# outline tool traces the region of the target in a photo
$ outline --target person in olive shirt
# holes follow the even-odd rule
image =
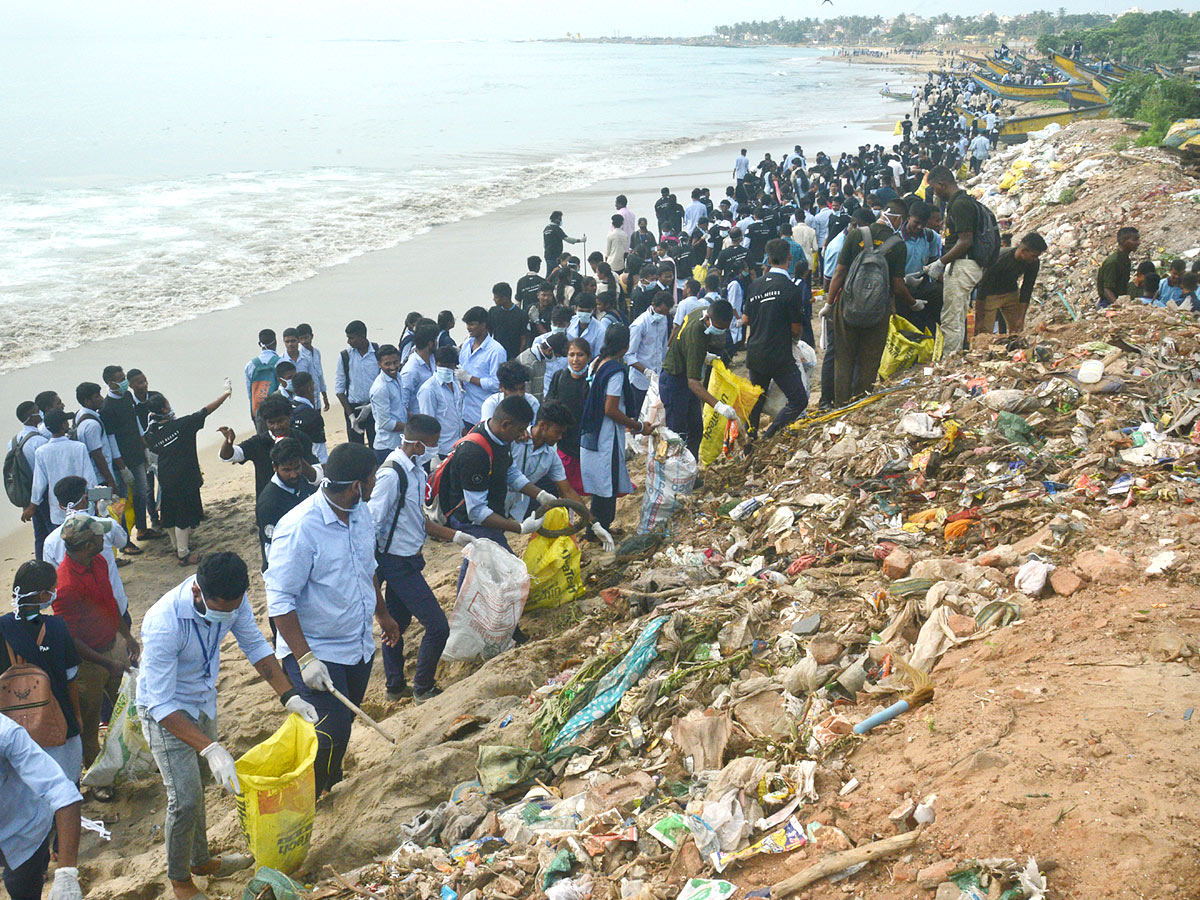
[[[958,186],[954,176],[946,166],[936,166],[929,173],[927,180],[937,198],[947,204],[946,213],[947,250],[925,270],[934,281],[942,281],[945,274],[941,325],[944,335],[944,356],[963,350],[966,334],[966,315],[972,291],[983,275],[982,267],[971,256],[978,219],[975,201],[967,192]]]
[[[994,265],[985,272],[976,289],[976,313],[974,335],[987,334],[993,331],[998,313],[1002,315],[1008,333],[1017,333],[1022,329],[1039,269],[1039,257],[1047,248],[1046,241],[1036,232],[1031,232],[1021,239],[1016,247],[1003,250]],[[1018,278],[1021,283],[1018,291]]]
[[[1120,296],[1130,294],[1131,255],[1137,250],[1140,244],[1140,235],[1137,229],[1131,226],[1126,226],[1119,229],[1117,235],[1118,249],[1104,259],[1097,272],[1096,283],[1098,298],[1098,308],[1105,308],[1115,303]]]
[[[860,327],[850,326],[843,321],[839,304],[850,265],[864,247],[863,228],[853,228],[847,232],[830,287],[835,355],[835,403],[839,406],[845,405],[852,396],[866,392],[876,380],[888,333],[891,315],[886,315],[875,325]],[[893,236],[897,238],[886,251],[893,305],[898,297],[908,308],[921,309],[925,303],[912,298],[904,282],[907,247],[898,230],[907,214],[903,201],[893,200],[881,212],[879,218],[869,229],[874,245],[879,248]]]
[[[811,305],[804,288],[792,281],[788,274],[792,254],[786,239],[776,238],[766,243],[765,250],[769,271],[751,283],[745,300],[742,320],[746,328],[746,362],[752,383],[763,388],[763,392],[749,414],[749,432],[752,437],[756,433],[771,381],[775,381],[787,398],[787,403],[763,435],[767,439],[796,419],[808,405],[808,394],[792,351],[794,339],[801,338],[811,346],[814,342],[811,321]]]
[[[735,409],[730,405],[717,400],[704,386],[704,369],[726,345],[729,326],[733,316],[733,308],[727,300],[717,298],[707,308],[694,310],[685,320],[667,350],[660,376],[660,396],[664,406],[666,427],[682,437],[693,454],[697,456],[703,430],[702,413],[704,404],[711,405],[718,414],[728,419],[738,418]]]

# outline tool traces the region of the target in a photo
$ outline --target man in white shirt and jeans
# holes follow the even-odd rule
[[[90,488],[98,486],[95,468],[86,448],[81,442],[72,440],[67,437],[69,417],[63,410],[55,408],[44,412],[44,423],[52,437],[36,450],[31,501],[22,514],[22,521],[31,521],[37,511],[38,506],[48,499],[53,486],[63,478],[73,475],[82,477]],[[50,502],[50,520],[53,525],[62,525],[67,514]]]

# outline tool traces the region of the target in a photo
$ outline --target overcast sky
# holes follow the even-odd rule
[[[679,36],[711,33],[713,26],[748,19],[859,14],[890,16],[907,8],[935,15],[945,9],[962,16],[997,10],[1012,13],[1065,6],[1069,12],[1121,12],[1132,4],[1127,0],[957,0],[940,5],[915,4],[900,5],[886,0],[833,0],[833,7],[815,0],[758,0],[749,4],[722,0],[616,0],[581,2],[558,0],[418,0],[174,0],[40,0],[36,2],[0,1],[0,35],[11,38],[67,36],[206,37],[258,36],[323,38],[509,39],[559,37],[568,32],[589,36],[632,35]],[[1137,1],[1143,10],[1178,8],[1178,2]]]

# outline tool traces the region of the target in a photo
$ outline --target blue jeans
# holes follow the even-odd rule
[[[318,750],[314,768],[316,793],[319,797],[342,779],[342,763],[348,746],[354,714],[330,693],[309,688],[302,679],[298,663],[294,655],[290,655],[281,661],[283,669],[301,696],[315,707],[320,718],[316,726]],[[356,705],[361,705],[368,685],[374,657],[355,664],[341,664],[323,660],[329,672],[334,687]]]
[[[693,455],[697,457],[703,430],[703,403],[691,390],[686,376],[673,375],[663,372],[660,376],[660,397],[664,405],[666,427],[680,435]]]
[[[163,779],[167,800],[164,834],[168,877],[176,881],[187,881],[192,878],[190,868],[204,866],[210,858],[207,840],[203,779],[207,764],[202,763],[198,751],[174,735],[142,709],[140,713],[145,736]],[[199,720],[180,712],[211,740],[217,740],[217,723],[201,713]]]
[[[394,693],[400,693],[405,687],[403,641],[403,634],[415,616],[425,630],[418,653],[413,680],[413,692],[423,692],[433,688],[437,666],[449,635],[449,625],[445,614],[421,573],[425,563],[421,555],[406,557],[385,554],[380,557],[377,572],[380,579],[385,585],[385,601],[389,613],[399,626],[401,638],[393,648],[383,644],[382,654],[387,690]]]
[[[775,381],[787,398],[787,403],[763,435],[768,438],[793,421],[807,408],[809,398],[799,369],[794,361],[789,361],[786,365],[770,374],[749,370],[750,379],[753,384],[764,389],[749,415],[749,425],[752,431],[757,431],[761,412],[765,404],[771,381]]]

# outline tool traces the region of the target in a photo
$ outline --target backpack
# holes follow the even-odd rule
[[[107,437],[107,430],[98,414],[93,411],[85,409],[80,409],[75,415],[72,426],[68,433],[69,439],[79,441],[78,430],[80,422],[86,419],[93,419],[101,426],[101,432],[103,437]]]
[[[342,370],[345,380],[345,388],[348,398],[351,381],[351,376],[349,362],[349,349],[341,351],[340,357]],[[372,351],[377,353],[379,348],[379,344],[372,341],[370,344]]]
[[[4,643],[10,665],[0,676],[0,711],[26,730],[32,739],[42,748],[62,746],[67,740],[67,724],[62,710],[53,693],[49,676],[41,667],[24,661],[5,641]],[[39,646],[45,637],[45,623],[43,623],[37,639]]]
[[[862,226],[860,230],[862,234],[863,248],[850,264],[843,291],[838,301],[843,321],[851,327],[871,327],[889,318],[892,306],[890,275],[886,258],[886,253],[902,239],[896,234],[892,235],[877,249],[869,227]]]
[[[3,482],[6,493],[11,503],[23,509],[31,503],[33,476],[32,468],[23,451],[25,444],[36,434],[32,432],[19,441],[12,441],[6,454],[3,465]]]
[[[278,382],[275,369],[276,364],[281,360],[277,354],[269,361],[263,361],[260,356],[255,358],[250,374],[250,403],[252,415],[256,415],[259,406],[264,398],[278,390]]]
[[[383,465],[395,472],[398,480],[398,491],[396,505],[389,530],[386,539],[382,542],[382,547],[377,549],[377,556],[385,554],[394,536],[398,521],[399,515],[405,503],[408,484],[407,474],[396,461],[387,461]]]
[[[472,431],[458,440],[451,451],[439,465],[427,482],[425,496],[425,505],[432,508],[439,495],[441,483],[450,461],[454,458],[457,448],[466,441],[481,447],[487,454],[490,466],[494,459],[492,447],[487,438],[481,433]],[[434,513],[439,523],[444,524],[444,520],[449,515],[440,513],[440,505],[434,508]],[[464,499],[458,506],[466,505]]]
[[[999,225],[995,215],[990,208],[978,200],[973,200],[976,206],[977,220],[973,244],[969,255],[981,268],[985,270],[995,264],[999,255],[1001,242]]]

